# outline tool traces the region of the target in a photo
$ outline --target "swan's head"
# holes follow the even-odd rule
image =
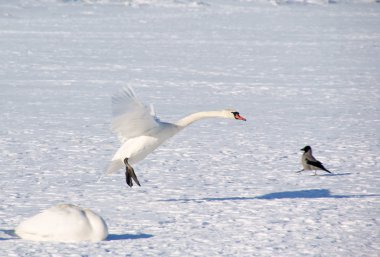
[[[225,109],[224,111],[223,109],[224,116],[227,118],[233,119],[246,121],[246,119],[239,114],[239,112],[233,109]]]

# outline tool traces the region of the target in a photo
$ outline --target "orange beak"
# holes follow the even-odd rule
[[[239,114],[236,114],[235,117],[235,119],[240,120],[246,121],[246,119]]]

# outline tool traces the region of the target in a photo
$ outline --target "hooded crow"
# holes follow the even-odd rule
[[[304,151],[301,160],[303,167],[304,168],[296,173],[298,173],[305,170],[314,170],[314,175],[316,175],[317,170],[321,170],[331,173],[330,171],[325,168],[321,162],[314,158],[314,157],[312,154],[312,150],[310,146],[306,146],[303,148],[299,150]]]

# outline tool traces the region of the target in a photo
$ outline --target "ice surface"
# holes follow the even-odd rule
[[[191,6],[174,1],[148,5],[129,6],[109,1],[30,1],[0,1],[0,249],[4,256],[361,256],[378,256],[380,251],[380,156],[380,103],[380,4],[351,2],[318,5],[288,4],[275,5],[248,1],[204,1],[204,5]],[[223,120],[210,120],[195,124],[172,139],[134,168],[143,187],[128,189],[121,172],[95,183],[120,143],[111,131],[111,95],[127,84],[132,85],[144,102],[154,103],[157,115],[165,121],[174,121],[192,112],[233,107],[248,119],[246,123]],[[23,220],[46,208],[64,201],[91,208],[106,220],[110,234],[106,241],[95,243],[65,244],[31,242],[17,238],[11,231]],[[315,155],[334,175],[313,176],[309,173],[295,174],[301,167],[299,149],[311,144]]]

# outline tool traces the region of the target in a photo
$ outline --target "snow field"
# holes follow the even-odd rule
[[[323,256],[379,256],[379,149],[379,59],[380,53],[379,8],[377,4],[298,5],[263,5],[250,2],[225,1],[195,8],[184,6],[174,8],[162,5],[131,8],[113,4],[85,4],[81,2],[28,1],[0,4],[0,60],[0,155],[0,247],[7,256]],[[127,83],[132,85],[139,97],[148,103],[154,103],[159,117],[168,121],[174,121],[191,112],[234,107],[247,119],[246,123],[222,120],[212,120],[200,122],[180,133],[134,168],[143,187],[126,188],[122,172],[95,182],[120,144],[110,130],[110,96]],[[15,237],[11,231],[23,220],[46,208],[59,203],[71,203],[94,210],[106,220],[110,234],[107,240],[99,243],[61,244],[28,242]],[[335,175],[312,176],[307,172],[295,174],[301,167],[299,149],[308,144],[313,147],[315,156]]]

